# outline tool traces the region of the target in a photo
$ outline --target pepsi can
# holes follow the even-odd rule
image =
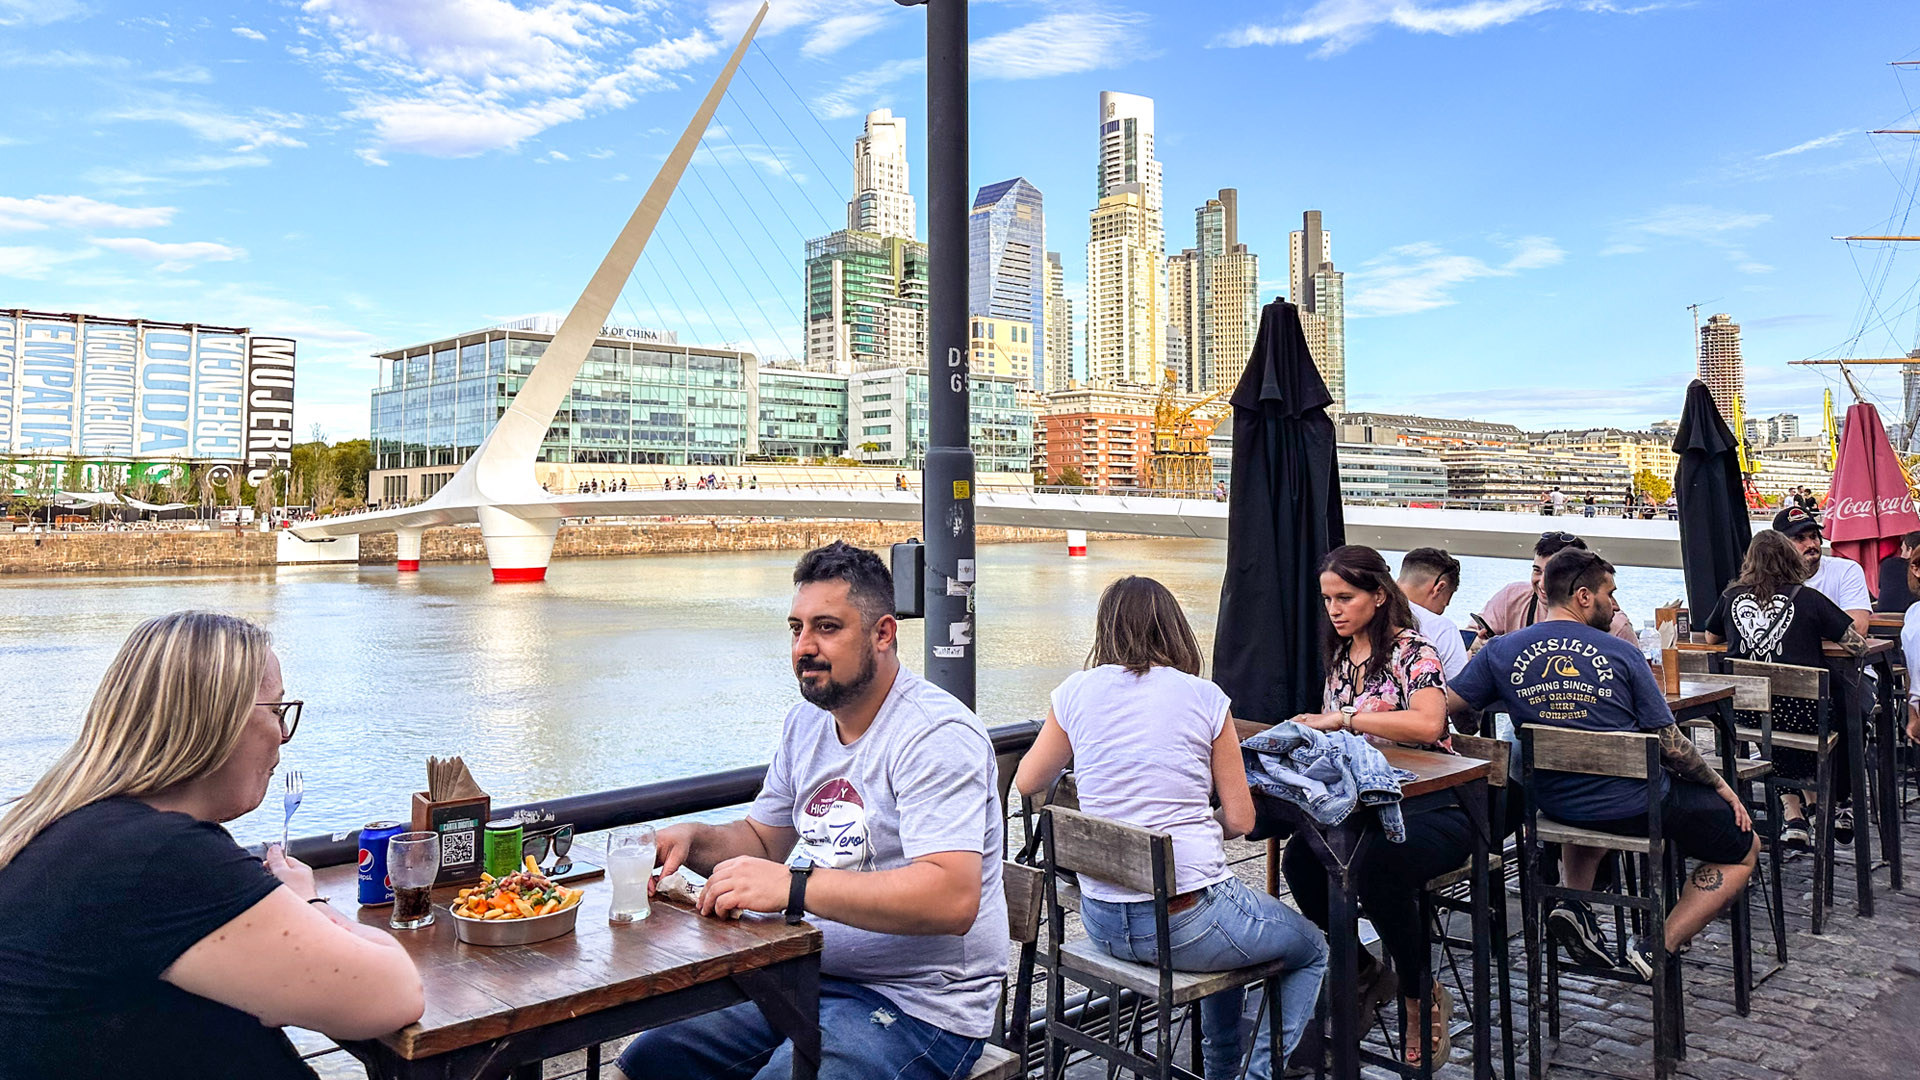
[[[402,822],[382,821],[368,824],[359,829],[358,854],[358,899],[361,906],[375,906],[394,903],[394,893],[387,867],[388,840],[393,836],[410,830],[410,825]]]

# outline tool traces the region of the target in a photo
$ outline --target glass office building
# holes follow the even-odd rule
[[[763,368],[758,371],[758,453],[764,458],[805,460],[843,456],[848,444],[847,376],[835,373],[783,368]]]
[[[1022,177],[982,187],[969,215],[969,311],[973,316],[1018,321],[1028,324],[1033,341],[1045,341],[1045,292],[1046,288],[1044,204],[1042,194]],[[1033,364],[1033,388],[1041,391],[1061,388],[1044,385],[1044,364]]]
[[[868,462],[915,469],[923,467],[929,442],[929,382],[925,368],[896,368],[857,373],[848,379],[849,457]],[[970,437],[979,473],[1025,473],[1031,470],[1035,409],[1021,402],[1019,381],[1009,377],[976,374],[970,377]]]
[[[753,381],[758,359],[749,352],[677,344],[668,333],[605,326],[548,431],[538,458],[549,462],[738,466],[749,451],[754,433]],[[521,387],[553,337],[554,319],[536,319],[379,354],[383,384],[372,392],[371,430],[377,471],[459,465],[470,457]]]

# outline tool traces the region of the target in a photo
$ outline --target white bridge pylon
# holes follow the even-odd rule
[[[433,497],[412,510],[446,513],[446,521],[478,521],[495,582],[543,581],[559,524],[559,515],[525,515],[514,508],[545,498],[533,470],[539,447],[686,169],[769,7],[763,3],[662,167],[511,404],[468,461]],[[421,526],[388,525],[398,532],[398,569],[418,570]],[[293,532],[304,540],[323,534],[304,527]]]

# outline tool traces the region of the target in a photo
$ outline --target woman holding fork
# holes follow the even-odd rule
[[[0,1037],[10,1077],[122,1076],[198,1078],[313,1078],[280,1026],[298,1025],[341,1039],[368,1039],[414,1022],[423,1013],[422,982],[404,950],[390,936],[342,917],[316,896],[311,870],[273,846],[263,862],[240,848],[221,825],[259,806],[292,728],[278,663],[265,630],[238,617],[181,611],[139,625],[109,667],[87,712],[79,738],[34,786],[0,815],[0,909],[10,913],[0,952]]]

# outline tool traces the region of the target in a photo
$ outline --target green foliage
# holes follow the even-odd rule
[[[1062,467],[1056,475],[1053,482],[1056,486],[1075,487],[1081,487],[1086,486],[1085,477],[1077,467],[1072,465],[1067,465]]]
[[[1662,503],[1673,494],[1673,484],[1650,469],[1641,469],[1634,474],[1633,484],[1636,494],[1651,496],[1656,503]]]

